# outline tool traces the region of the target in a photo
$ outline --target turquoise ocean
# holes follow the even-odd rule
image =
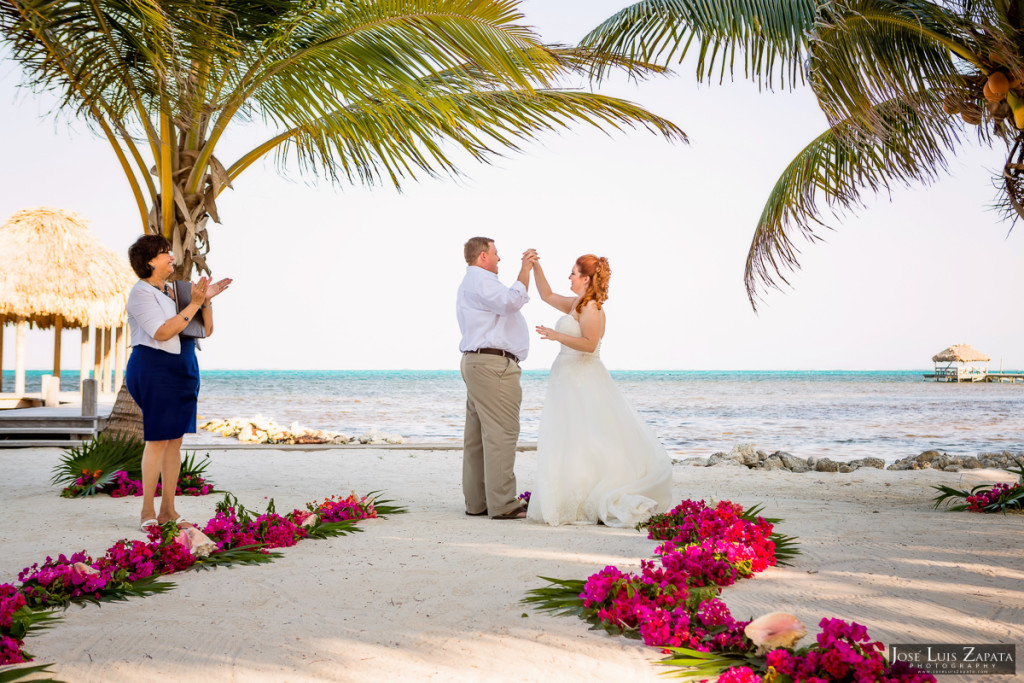
[[[1024,384],[947,384],[923,380],[924,370],[868,372],[818,371],[612,371],[616,383],[674,457],[705,456],[746,442],[766,451],[783,450],[802,457],[814,456],[844,460],[872,456],[891,461],[932,449],[964,456],[996,451],[1024,452]],[[401,435],[409,442],[451,443],[461,441],[465,396],[459,371],[351,371],[203,370],[199,412],[203,418],[265,417],[285,426],[293,424],[357,435],[373,429]],[[521,441],[535,442],[547,387],[547,371],[524,371]],[[62,376],[62,387],[70,392],[77,388],[77,372]],[[200,431],[190,442],[213,443],[222,437]],[[5,371],[2,390],[13,391],[13,372]],[[38,390],[40,371],[28,374],[28,388]]]

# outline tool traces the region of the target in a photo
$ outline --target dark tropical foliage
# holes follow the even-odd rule
[[[81,116],[98,128],[110,143],[130,183],[144,229],[170,237],[178,262],[177,277],[188,277],[194,265],[207,273],[208,220],[219,222],[216,197],[256,161],[273,151],[280,164],[295,163],[302,171],[337,181],[399,184],[424,175],[457,175],[459,157],[485,161],[540,133],[581,121],[607,130],[642,126],[672,139],[686,139],[676,126],[629,102],[595,93],[561,90],[562,79],[585,67],[623,68],[635,75],[656,70],[615,56],[602,58],[585,49],[548,47],[519,22],[518,0],[212,0],[200,3],[180,0],[67,0],[0,0],[0,34],[31,88],[60,93],[63,109]],[[267,140],[232,162],[217,158],[218,145],[228,130],[255,118],[273,132]]]
[[[666,65],[694,56],[699,80],[741,75],[769,88],[810,84],[831,126],[808,144],[786,169],[770,195],[757,226],[747,260],[745,277],[750,302],[756,306],[758,288],[786,282],[785,272],[798,266],[797,234],[811,241],[818,239],[824,211],[839,212],[862,208],[866,194],[886,191],[897,186],[931,182],[946,171],[948,161],[972,131],[983,144],[1007,146],[1006,164],[996,179],[1000,189],[999,202],[1011,223],[1024,213],[1024,0],[720,0],[645,0],[627,7],[598,26],[580,44],[585,49]],[[590,73],[600,80],[607,68],[598,63]]]

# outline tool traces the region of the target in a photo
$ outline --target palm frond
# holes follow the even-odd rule
[[[749,665],[751,656],[747,654],[723,651],[706,652],[680,647],[667,647],[663,649],[670,654],[656,663],[663,666],[677,667],[675,671],[662,672],[662,675],[672,678],[710,680],[715,679],[726,670],[732,667]],[[764,657],[760,657],[760,666],[756,668],[750,667],[755,671],[764,671]]]
[[[988,513],[1024,510],[1024,461],[1015,458],[1016,468],[1008,467],[1001,469],[1018,476],[1018,481],[1013,485],[978,484],[969,490],[958,489],[945,485],[934,485],[931,487],[939,492],[933,500],[935,510],[944,504],[949,511],[958,511],[971,510]],[[978,496],[987,493],[988,504],[981,504],[983,500],[968,501],[970,497]],[[951,504],[954,500],[963,500],[963,503]],[[1001,487],[999,491],[993,492]]]
[[[49,664],[22,666],[0,669],[0,683],[12,683],[24,681],[34,683],[64,683],[61,681],[50,677],[40,678],[36,677],[36,674],[53,673],[50,669],[53,664]]]
[[[274,56],[245,78],[244,89],[272,86],[277,81],[299,82],[318,90],[313,99],[336,103],[321,110],[325,113],[337,107],[337,101],[357,102],[364,97],[381,98],[393,87],[414,86],[424,77],[471,62],[507,87],[530,89],[535,81],[545,82],[556,60],[529,49],[541,47],[530,30],[514,22],[522,19],[515,1],[441,0],[406,0],[399,2],[340,3],[306,22]]]
[[[373,505],[378,518],[385,518],[390,515],[403,514],[408,513],[408,508],[404,506],[394,505],[394,501],[387,499],[381,497],[383,491],[375,490],[367,493],[365,497],[369,503]]]
[[[364,531],[363,529],[356,526],[356,522],[352,520],[334,522],[321,522],[309,528],[307,533],[307,537],[313,539],[324,539],[334,537],[343,536]]]
[[[791,566],[798,555],[802,554],[798,537],[781,534],[774,531],[769,537],[774,545],[774,555],[777,566]],[[782,522],[783,518],[773,518],[765,517],[761,514],[764,509],[764,504],[756,504],[740,512],[740,517],[748,521],[756,523],[758,516],[774,526]]]
[[[531,606],[539,611],[549,612],[557,616],[570,615],[585,619],[586,613],[583,600],[580,596],[586,584],[586,580],[566,580],[540,576],[542,580],[547,581],[550,585],[545,587],[528,590],[526,596],[520,601]]]
[[[263,551],[261,546],[242,546],[216,552],[204,557],[197,558],[190,569],[195,570],[205,570],[213,568],[238,564],[249,565],[255,565],[268,563],[283,557],[282,553],[274,551]]]
[[[214,200],[232,178],[270,151],[298,161],[300,170],[339,180],[394,183],[424,175],[458,175],[458,161],[481,160],[512,150],[534,134],[583,122],[607,130],[645,127],[675,140],[686,138],[678,128],[631,103],[590,94],[561,92],[562,79],[598,68],[623,70],[633,78],[664,70],[643,60],[578,48],[544,46],[522,20],[518,0],[377,0],[373,2],[324,2],[320,0],[211,0],[199,4],[188,0],[67,0],[0,0],[0,32],[24,74],[24,83],[36,90],[54,90],[63,98],[59,109],[78,114],[103,131],[127,176],[145,230],[167,232],[183,254],[180,276],[187,276],[193,266],[208,270],[206,220],[220,221]],[[278,133],[225,170],[215,153],[224,133],[237,122],[257,119],[270,124]]]
[[[849,120],[834,125],[809,144],[787,167],[770,194],[757,226],[746,261],[745,282],[749,300],[756,310],[759,286],[780,287],[780,283],[788,283],[783,273],[799,267],[794,236],[798,234],[812,242],[821,239],[816,230],[827,227],[820,217],[823,203],[834,213],[863,207],[862,194],[866,191],[877,193],[918,182],[931,183],[947,168],[947,157],[961,142],[962,128],[956,119],[948,116],[927,118],[922,112],[935,104],[935,96],[929,92],[906,95],[875,105],[873,116],[883,122],[884,134],[872,135],[865,133],[857,121]]]
[[[685,133],[669,121],[631,103],[597,93],[537,90],[531,93],[507,90],[462,94],[405,101],[400,107],[383,102],[348,108],[291,131],[287,141],[278,140],[278,161],[283,167],[293,154],[299,168],[314,173],[374,186],[386,179],[399,188],[404,179],[417,179],[421,173],[431,177],[461,175],[452,155],[452,147],[483,163],[505,151],[519,151],[521,143],[544,131],[556,131],[573,123],[583,123],[605,130],[644,128],[673,140],[686,141]]]
[[[814,0],[778,0],[770,3],[759,0],[720,0],[713,2],[698,0],[646,0],[633,4],[612,16],[584,37],[579,46],[602,52],[621,54],[634,59],[666,65],[676,61],[681,62],[689,53],[697,52],[697,80],[712,79],[717,69],[719,80],[724,79],[726,73],[733,74],[738,62],[742,63],[744,76],[772,89],[778,78],[782,87],[793,86],[804,79],[803,67],[807,45],[806,33],[812,26],[818,2]],[[591,72],[598,81],[608,73],[606,66],[599,65]]]
[[[141,479],[141,461],[144,443],[138,439],[125,435],[111,436],[101,432],[99,436],[76,447],[68,449],[52,471],[51,484],[70,486],[84,472],[91,473],[100,472],[100,476],[78,495],[84,496],[93,495],[97,489],[112,483],[118,472],[125,471],[130,478]]]
[[[978,37],[972,30],[975,24],[940,4],[926,0],[848,0],[833,7],[833,11],[819,13],[812,32],[809,65],[811,84],[830,123],[855,122],[867,131],[882,132],[893,123],[890,116],[879,115],[877,104],[919,92],[937,92],[941,95],[956,94],[959,100],[972,98],[962,92],[967,86],[961,66],[976,72],[984,67]],[[980,83],[973,99],[980,99]],[[941,115],[941,109],[933,106],[932,111]]]
[[[959,499],[962,500],[971,495],[971,491],[960,489],[956,489],[946,485],[934,485],[933,488],[940,492],[933,500],[933,508],[937,509],[944,503],[949,511],[962,511],[968,508],[966,503],[950,505],[951,501]]]

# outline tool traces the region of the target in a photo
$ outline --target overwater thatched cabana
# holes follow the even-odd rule
[[[936,381],[983,381],[988,373],[988,364],[991,358],[987,355],[966,344],[956,344],[945,349],[932,357],[934,365],[934,377]]]
[[[83,380],[89,376],[88,350],[91,327],[96,329],[93,369],[103,391],[116,390],[126,360],[125,325],[125,306],[129,290],[137,279],[126,260],[100,242],[90,230],[87,221],[75,212],[45,207],[17,211],[0,229],[0,339],[0,360],[2,356],[4,329],[9,322],[16,327],[15,395],[23,395],[25,391],[25,337],[28,326],[55,330],[53,375],[60,376],[61,334],[64,328],[81,328],[81,376]],[[114,387],[110,382],[111,351],[116,355]]]

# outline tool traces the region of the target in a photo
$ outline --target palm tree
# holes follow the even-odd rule
[[[667,66],[695,53],[698,80],[731,77],[742,64],[743,75],[770,89],[809,83],[830,125],[792,160],[772,190],[758,223],[746,261],[745,282],[749,299],[756,310],[759,286],[777,287],[786,282],[784,272],[799,267],[794,236],[817,241],[824,209],[840,212],[862,208],[864,194],[936,179],[972,130],[983,145],[1006,144],[1008,160],[996,180],[1001,189],[999,203],[1011,225],[1024,211],[1024,4],[1021,0],[719,0],[643,0],[627,7],[598,26],[581,41],[581,48]],[[591,77],[602,79],[607,66],[596,63]]]
[[[579,121],[608,130],[639,126],[676,140],[686,140],[678,127],[629,102],[599,94],[559,89],[562,78],[595,66],[624,68],[636,77],[660,69],[612,56],[603,58],[583,49],[547,47],[519,24],[518,0],[209,0],[205,3],[185,0],[67,0],[0,0],[0,32],[31,87],[61,93],[61,108],[85,118],[107,138],[131,186],[144,231],[168,236],[179,261],[178,277],[189,277],[193,266],[208,273],[209,219],[219,223],[216,198],[256,161],[273,151],[279,162],[334,181],[399,184],[426,175],[458,175],[457,156],[484,161],[545,130],[555,130]],[[229,129],[258,118],[273,132],[264,142],[231,162],[219,160],[216,148]]]

